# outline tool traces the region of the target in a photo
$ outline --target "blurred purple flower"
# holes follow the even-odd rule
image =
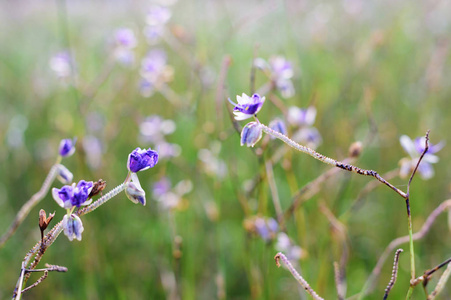
[[[149,9],[146,18],[146,23],[151,26],[154,26],[163,25],[167,23],[171,17],[171,11],[167,7],[156,5],[151,5]]]
[[[76,138],[72,138],[74,139],[65,139],[61,140],[59,147],[59,152],[60,156],[65,157],[71,156],[75,151],[75,148]]]
[[[151,168],[152,168],[157,164],[158,160],[158,153],[150,149],[142,149],[138,147],[130,153],[128,159],[127,163],[127,167],[129,171],[134,173]]]
[[[400,138],[401,145],[404,149],[410,156],[410,158],[405,158],[400,161],[400,177],[405,178],[412,172],[418,162],[421,155],[425,148],[425,137],[419,137],[412,141],[407,135],[402,135]],[[435,145],[429,142],[429,147],[420,164],[418,168],[418,171],[421,177],[426,180],[432,178],[434,175],[434,170],[431,164],[439,162],[439,158],[434,154],[439,151],[445,146],[443,141]]]
[[[294,96],[295,92],[293,84],[291,80],[294,74],[293,69],[291,63],[281,56],[273,56],[269,58],[269,63],[262,58],[258,58],[254,60],[254,65],[258,68],[262,70],[268,75],[275,86],[281,93],[284,98],[289,98]]]
[[[129,28],[120,28],[115,31],[113,38],[114,40],[114,56],[117,61],[124,65],[131,66],[134,62],[135,58],[133,50],[137,46],[137,41],[134,32]]]
[[[289,108],[288,113],[287,119],[289,123],[295,126],[311,126],[314,124],[316,116],[316,111],[315,107],[311,106],[306,109],[302,109],[298,107],[294,106],[293,106]]]
[[[242,120],[247,119],[257,114],[260,110],[265,100],[265,97],[261,97],[260,95],[255,93],[250,97],[244,93],[242,93],[242,96],[236,95],[238,104],[232,102],[229,97],[229,102],[235,106],[233,112],[235,115],[235,119],[239,121]]]
[[[141,67],[140,74],[142,78],[140,85],[141,94],[145,97],[148,97],[152,95],[155,89],[157,89],[164,83],[168,82],[172,80],[173,73],[173,69],[167,65],[167,57],[165,52],[161,49],[155,49],[148,52],[141,62]]]
[[[265,218],[257,217],[254,222],[255,229],[257,234],[263,239],[266,241],[268,241],[276,237],[276,234],[279,228],[278,224],[276,220],[272,218]]]
[[[285,123],[280,119],[278,118],[276,118],[269,123],[269,127],[275,131],[280,133],[284,135],[287,135],[287,131]],[[275,139],[275,137],[271,136],[271,139]]]
[[[74,63],[73,59],[69,53],[68,51],[64,51],[57,53],[53,56],[50,59],[49,64],[52,71],[56,74],[58,78],[62,79],[66,79],[72,75],[74,71]]]
[[[162,179],[154,183],[153,186],[152,191],[153,189],[153,196],[154,198],[158,198],[169,192],[171,188],[171,182],[169,178],[167,177],[163,177]]]
[[[316,110],[312,105],[306,109],[302,109],[295,106],[289,108],[287,117],[288,123],[293,126],[298,127],[297,131],[292,136],[293,140],[309,147],[315,149],[322,143],[322,139],[321,135],[317,129],[313,125],[315,121],[316,115]]]
[[[275,250],[283,252],[289,260],[293,260],[294,261],[298,260],[304,256],[305,256],[305,254],[303,250],[297,245],[293,244],[293,243],[286,233],[280,231],[277,235],[277,241],[275,246]]]

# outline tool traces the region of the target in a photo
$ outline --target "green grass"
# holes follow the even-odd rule
[[[318,111],[315,125],[324,139],[317,151],[334,158],[344,159],[352,142],[365,139],[370,133],[369,119],[378,127],[375,138],[364,150],[356,165],[383,174],[397,167],[400,159],[406,155],[399,143],[400,135],[421,136],[430,128],[432,143],[450,140],[450,84],[449,27],[435,27],[431,14],[436,13],[436,21],[449,19],[446,9],[423,7],[420,1],[380,4],[363,2],[363,11],[358,17],[346,13],[341,2],[327,1],[322,5],[262,1],[180,1],[171,8],[173,15],[168,24],[169,43],[164,40],[157,46],[166,50],[169,64],[174,68],[174,79],[168,85],[180,98],[181,106],[174,106],[158,92],[149,98],[143,98],[138,91],[140,58],[150,49],[142,34],[148,2],[140,1],[132,3],[107,4],[67,3],[67,32],[61,26],[61,5],[2,3],[0,11],[0,23],[4,29],[0,34],[0,210],[0,228],[5,231],[19,209],[40,187],[56,156],[59,139],[78,136],[77,152],[62,162],[74,173],[74,180],[107,180],[108,190],[121,183],[127,174],[126,163],[128,154],[137,146],[155,148],[153,144],[139,143],[139,125],[148,115],[159,115],[176,123],[178,129],[166,139],[181,146],[181,156],[161,160],[156,167],[138,175],[147,194],[147,207],[133,205],[122,193],[97,211],[82,218],[85,229],[82,242],[71,242],[61,235],[40,262],[67,266],[69,273],[51,273],[46,281],[24,296],[35,299],[158,299],[171,297],[165,286],[172,275],[180,299],[210,299],[218,297],[218,285],[229,299],[293,299],[304,293],[286,270],[276,268],[273,258],[277,252],[274,241],[268,243],[244,230],[245,219],[256,215],[276,217],[268,183],[265,178],[252,193],[245,193],[245,182],[265,173],[264,160],[269,158],[282,142],[274,140],[258,157],[255,150],[241,147],[228,115],[232,108],[225,99],[249,91],[253,54],[266,59],[275,54],[283,55],[294,64],[296,96],[282,101],[285,107],[314,105]],[[382,185],[368,195],[360,208],[345,219],[345,214],[364,186],[373,179],[340,172],[323,184],[319,192],[298,209],[286,222],[286,233],[307,253],[296,265],[316,292],[326,299],[336,298],[333,265],[341,256],[340,242],[320,208],[321,203],[327,206],[347,229],[349,260],[346,266],[347,295],[351,296],[359,292],[384,249],[394,238],[408,234],[405,201]],[[0,299],[11,296],[24,255],[39,239],[38,210],[56,211],[56,221],[65,213],[48,194],[32,212],[0,252]],[[448,197],[451,155],[446,146],[439,154],[440,162],[434,166],[436,176],[427,182],[416,176],[410,189],[414,232],[420,228],[431,211]],[[273,166],[282,208],[287,210],[295,191],[331,168],[289,148],[281,162]],[[115,65],[109,76],[92,97],[83,97],[83,89],[95,82],[105,65],[108,54],[108,40],[114,30],[125,25],[134,29],[138,39],[137,62],[133,69]],[[414,243],[417,275],[447,259],[451,245],[446,216],[441,215],[425,238]],[[187,178],[193,183],[193,190],[184,196],[184,206],[170,212],[161,210],[152,195],[152,184],[165,176],[174,184]],[[60,84],[47,65],[52,54],[66,48],[66,36],[75,55],[79,87]],[[100,169],[89,168],[81,140],[92,134],[102,141],[104,150]],[[389,298],[402,299],[407,292],[410,273],[408,244],[400,258],[399,278]],[[210,173],[199,159],[199,150],[218,147],[217,158],[226,164],[228,171],[223,178]],[[227,54],[233,59],[224,82],[224,97],[218,111],[215,102],[222,60]],[[385,264],[375,289],[367,299],[380,299],[390,278],[392,261],[391,257]],[[11,146],[12,119],[22,115],[28,123],[17,148]],[[266,124],[283,113],[267,99],[258,119]],[[87,126],[87,118],[93,118],[103,124],[98,131]],[[181,238],[181,258],[174,256],[176,236]],[[396,178],[390,182],[405,191],[408,181]],[[267,82],[264,75],[257,71],[256,88]],[[416,287],[413,299],[424,299],[421,288]],[[440,297],[448,298],[451,290],[446,286]],[[430,289],[439,279],[434,276]],[[207,75],[209,85],[201,80]]]

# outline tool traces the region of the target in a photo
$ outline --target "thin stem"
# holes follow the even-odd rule
[[[55,179],[57,174],[57,171],[59,167],[59,162],[61,158],[59,157],[57,163],[52,166],[50,170],[39,191],[32,196],[21,208],[17,214],[14,220],[10,226],[7,231],[0,239],[0,250],[7,241],[14,233],[18,227],[28,215],[32,209],[38,203],[44,198],[50,188],[50,186]]]
[[[278,220],[282,215],[283,214],[278,193],[277,186],[275,180],[273,171],[273,167],[270,161],[268,161],[265,163],[267,178],[269,185],[275,210]]]
[[[262,130],[266,133],[271,135],[281,140],[293,148],[299,151],[309,155],[314,158],[322,162],[357,174],[374,177],[382,183],[386,185],[405,199],[407,197],[406,193],[397,188],[380,176],[376,171],[363,169],[353,166],[353,165],[338,161],[323,155],[308,147],[299,144],[295,142],[286,136],[276,131],[275,131],[263,124],[261,124]]]
[[[274,258],[278,267],[280,267],[280,260],[281,260],[291,273],[293,276],[306,291],[308,293],[316,300],[323,300],[323,298],[322,298],[316,294],[316,293],[297,271],[295,269],[287,258],[283,253],[279,252]]]

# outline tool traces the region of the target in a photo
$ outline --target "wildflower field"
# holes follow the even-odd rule
[[[33,0],[0,2],[0,216],[0,299],[386,299],[450,299],[451,199],[450,145],[451,111],[451,5],[449,1],[396,0],[254,1],[161,0],[143,1],[83,1],[61,0],[47,2]]]

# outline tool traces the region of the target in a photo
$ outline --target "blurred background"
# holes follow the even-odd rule
[[[290,137],[336,159],[346,159],[350,145],[359,140],[364,146],[355,165],[389,175],[393,184],[405,191],[408,179],[399,171],[408,169],[419,154],[407,153],[400,143],[402,134],[416,139],[430,129],[431,142],[445,147],[435,154],[440,160],[414,179],[410,192],[414,232],[418,231],[430,213],[450,195],[450,133],[451,61],[450,57],[451,3],[445,0],[409,1],[368,1],[358,0],[292,1],[61,1],[48,2],[36,1],[1,1],[0,8],[0,228],[3,235],[22,205],[39,189],[57,156],[60,139],[77,137],[76,153],[62,162],[74,175],[74,181],[106,179],[108,191],[125,180],[127,155],[136,147],[157,149],[161,157],[157,167],[138,174],[147,195],[147,206],[134,205],[122,193],[94,212],[83,217],[83,240],[70,242],[63,234],[47,251],[41,262],[66,266],[68,273],[51,273],[44,282],[23,296],[29,299],[309,299],[287,270],[275,266],[273,256],[283,250],[317,293],[326,299],[337,298],[333,262],[339,262],[345,277],[347,298],[359,293],[383,251],[392,240],[408,233],[404,199],[378,183],[367,195],[361,191],[375,179],[337,171],[303,197],[298,206],[281,218],[280,211],[287,212],[299,190],[332,168],[265,136],[254,148],[241,147],[239,129],[248,122],[232,122],[230,113],[237,94],[259,92],[268,99],[258,115],[260,122],[285,127]],[[39,240],[38,213],[42,207],[59,221],[65,213],[48,194],[33,210],[14,235],[0,250],[0,298],[11,297],[24,255]],[[449,258],[451,243],[447,215],[440,215],[426,237],[414,243],[417,275]],[[410,273],[408,245],[404,243],[398,280],[390,296],[396,300],[407,294]],[[381,299],[391,275],[392,253],[365,299]],[[415,288],[414,299],[424,299],[422,288]],[[450,282],[440,297],[451,297]],[[436,275],[428,287],[433,288],[438,280]],[[33,274],[29,284],[39,277]]]

